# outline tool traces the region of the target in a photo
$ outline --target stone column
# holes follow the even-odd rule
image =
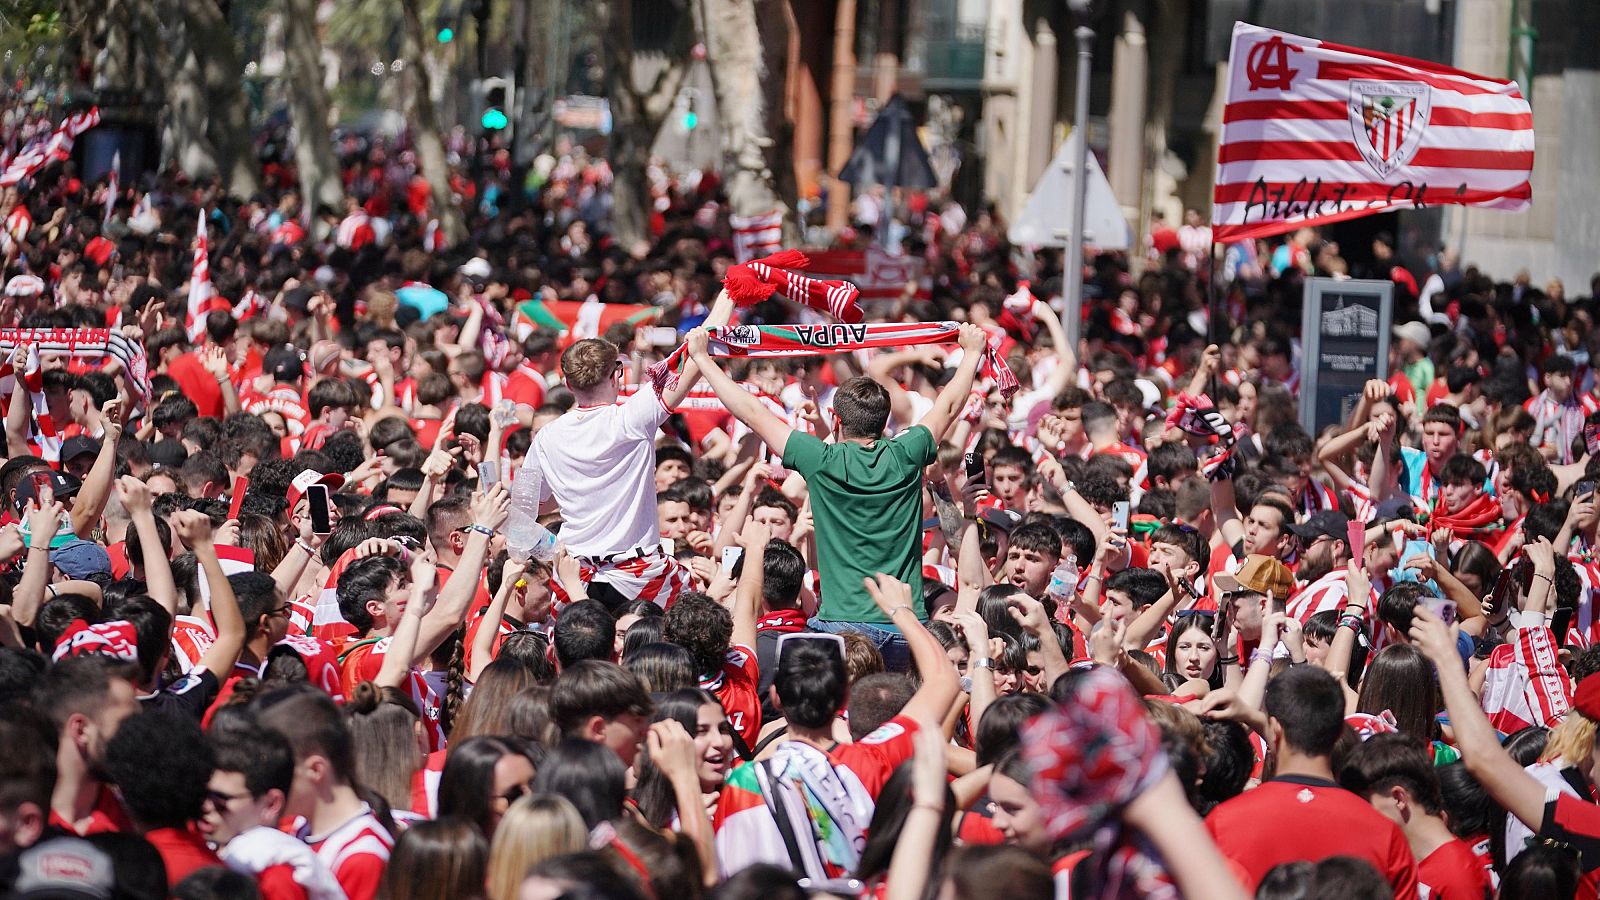
[[[1112,66],[1112,86],[1109,120],[1110,141],[1107,163],[1108,179],[1125,218],[1136,228],[1143,199],[1143,176],[1146,165],[1145,127],[1148,85],[1148,52],[1141,5],[1136,0],[1125,5],[1120,30],[1114,43]]]
[[[1029,109],[1031,118],[1025,169],[1022,173],[1023,197],[1029,192],[1053,157],[1057,115],[1058,62],[1059,53],[1056,36],[1048,17],[1039,15],[1034,24],[1033,47],[1033,65],[1029,80],[1032,90]]]

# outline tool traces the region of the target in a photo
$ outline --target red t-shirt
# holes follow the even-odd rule
[[[1370,862],[1391,885],[1398,900],[1417,897],[1417,871],[1408,843],[1399,827],[1372,808],[1366,801],[1324,779],[1289,776],[1269,781],[1219,805],[1205,820],[1205,826],[1249,892],[1253,893],[1263,877],[1277,864],[1299,861],[1317,862],[1333,856],[1352,856]]]
[[[701,682],[700,687],[716,695],[721,702],[730,724],[743,738],[747,747],[754,747],[758,740],[761,726],[760,679],[755,651],[745,646],[734,646],[729,649],[721,672],[713,679]]]
[[[305,900],[309,896],[307,890],[295,880],[293,866],[287,863],[267,867],[257,875],[258,889],[263,900]]]
[[[876,800],[888,779],[899,765],[912,757],[917,726],[915,720],[902,715],[895,717],[856,743],[839,745],[827,754],[834,765],[846,767],[854,773],[871,796]]]
[[[368,809],[362,814],[322,836],[307,836],[305,840],[332,872],[349,900],[372,900],[377,894],[379,883],[395,840]]]
[[[543,404],[546,391],[546,385],[542,375],[526,366],[522,366],[510,374],[502,393],[503,397],[519,404],[524,404],[536,409]]]
[[[203,839],[187,829],[164,828],[145,832],[144,837],[158,852],[166,866],[169,889],[197,870],[208,867],[222,865],[220,860]]]
[[[103,833],[133,833],[135,829],[131,820],[115,793],[108,786],[102,785],[97,793],[95,805],[89,816],[88,823],[82,830],[76,828],[52,809],[49,818],[49,825],[82,837]]]
[[[221,389],[216,380],[204,367],[196,353],[191,351],[174,358],[167,368],[167,374],[177,382],[184,394],[195,403],[199,416],[221,418],[226,411]]]
[[[1494,894],[1487,874],[1471,845],[1458,839],[1442,845],[1417,864],[1417,877],[1420,884],[1427,890],[1430,900],[1481,900]]]

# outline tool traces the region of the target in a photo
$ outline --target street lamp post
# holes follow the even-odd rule
[[[1083,251],[1087,181],[1087,128],[1090,80],[1094,31],[1085,24],[1088,3],[1084,2],[1081,10],[1078,3],[1069,3],[1079,15],[1080,24],[1074,29],[1078,50],[1073,131],[1075,141],[1072,178],[1073,196],[1071,227],[1063,273],[1066,298],[1063,325],[1071,352],[1077,352],[1082,320],[1083,282]]]

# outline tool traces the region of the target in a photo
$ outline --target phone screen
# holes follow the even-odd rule
[[[330,513],[329,492],[327,486],[322,484],[315,484],[308,487],[306,491],[311,522],[312,532],[316,534],[329,534],[332,530],[332,526]]]

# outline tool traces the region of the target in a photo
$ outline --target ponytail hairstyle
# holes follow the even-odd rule
[[[371,681],[362,681],[353,689],[344,709],[352,742],[356,782],[382,798],[390,808],[408,809],[412,804],[411,781],[423,760],[416,738],[416,730],[420,716],[411,696],[393,687],[380,687]]]

